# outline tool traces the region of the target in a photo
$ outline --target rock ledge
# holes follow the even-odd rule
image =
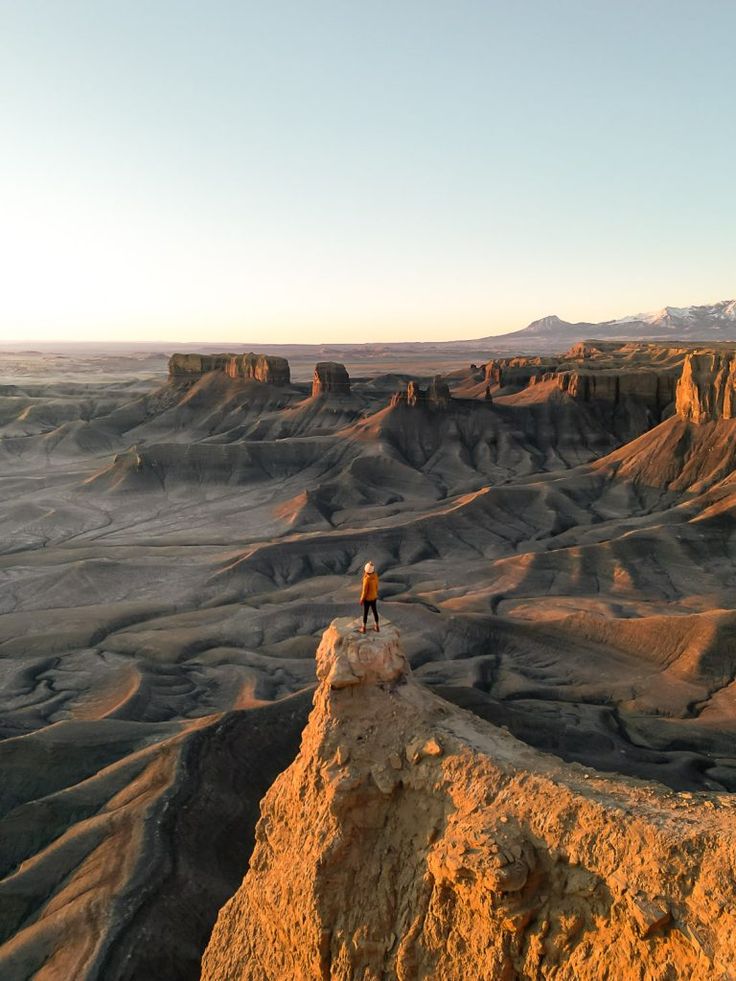
[[[359,633],[353,618],[341,618],[334,621],[324,634],[316,655],[318,679],[327,683],[333,689],[341,689],[360,685],[398,682],[408,675],[410,669],[400,643],[398,630],[388,621],[383,620],[380,633],[375,633],[370,625],[366,634]]]
[[[319,683],[298,758],[275,782],[263,800],[250,867],[239,890],[221,911],[202,963],[204,981],[262,981],[266,978],[324,981],[432,981],[539,979],[597,981],[601,978],[686,978],[696,981],[732,979],[736,953],[736,802],[727,794],[678,795],[657,784],[608,776],[535,751],[508,734],[441,700],[410,677],[397,630],[387,624],[380,635],[357,636],[355,621],[337,620],[327,629],[318,652]]]

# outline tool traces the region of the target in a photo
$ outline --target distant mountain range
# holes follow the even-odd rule
[[[491,347],[510,347],[555,348],[589,338],[619,340],[676,340],[693,341],[736,340],[736,300],[724,300],[714,304],[683,307],[665,307],[654,312],[642,313],[599,323],[581,322],[573,323],[565,321],[554,315],[547,316],[533,322],[521,330],[479,339],[471,342],[475,345],[484,343]]]
[[[262,351],[291,358],[328,358],[342,361],[391,358],[396,355],[446,359],[458,355],[473,361],[481,361],[489,356],[540,353],[561,353],[578,341],[592,339],[658,341],[694,343],[723,341],[736,343],[736,300],[732,299],[711,304],[682,307],[668,306],[653,312],[642,313],[602,322],[568,322],[555,315],[546,316],[519,330],[502,334],[445,341],[378,341],[370,343],[352,340],[326,343],[278,343],[257,338],[262,335],[244,333],[242,341],[154,342],[32,342],[33,351],[29,351],[29,342],[2,342],[0,356],[40,355],[46,352],[55,352],[64,357],[78,357],[85,354],[155,358],[165,358],[175,351],[195,351],[200,353]]]

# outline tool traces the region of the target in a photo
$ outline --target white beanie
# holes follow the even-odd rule
[[[365,566],[364,571],[369,574],[370,574],[375,572],[375,568],[372,562],[368,561]]]

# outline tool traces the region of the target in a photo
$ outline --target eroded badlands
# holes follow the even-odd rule
[[[592,341],[557,357],[494,360],[424,372],[408,365],[363,374],[315,355],[306,374],[241,354],[166,375],[127,364],[124,371],[44,376],[36,365],[0,387],[0,635],[1,817],[0,974],[15,978],[196,978],[215,917],[243,879],[261,797],[295,757],[312,696],[317,644],[333,618],[356,616],[360,569],[369,557],[380,570],[382,611],[398,627],[415,680],[536,748],[602,773],[657,781],[663,787],[720,802],[736,789],[736,613],[734,354],[731,349]]]

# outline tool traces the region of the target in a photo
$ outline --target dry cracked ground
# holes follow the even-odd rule
[[[736,423],[728,419],[696,425],[669,406],[654,414],[633,395],[606,401],[576,398],[549,376],[530,386],[494,384],[489,402],[482,370],[460,365],[448,376],[455,396],[447,406],[390,399],[421,371],[407,363],[353,377],[352,394],[311,396],[308,381],[277,387],[213,372],[186,383],[169,383],[158,362],[40,366],[29,353],[26,368],[0,384],[0,977],[9,978],[187,979],[199,977],[199,963],[218,910],[239,886],[248,859],[259,802],[274,779],[294,758],[309,709],[319,637],[333,618],[357,614],[360,571],[369,558],[379,567],[383,612],[399,627],[416,679],[540,749],[607,771],[658,780],[677,790],[736,791],[736,636],[735,450]]]

